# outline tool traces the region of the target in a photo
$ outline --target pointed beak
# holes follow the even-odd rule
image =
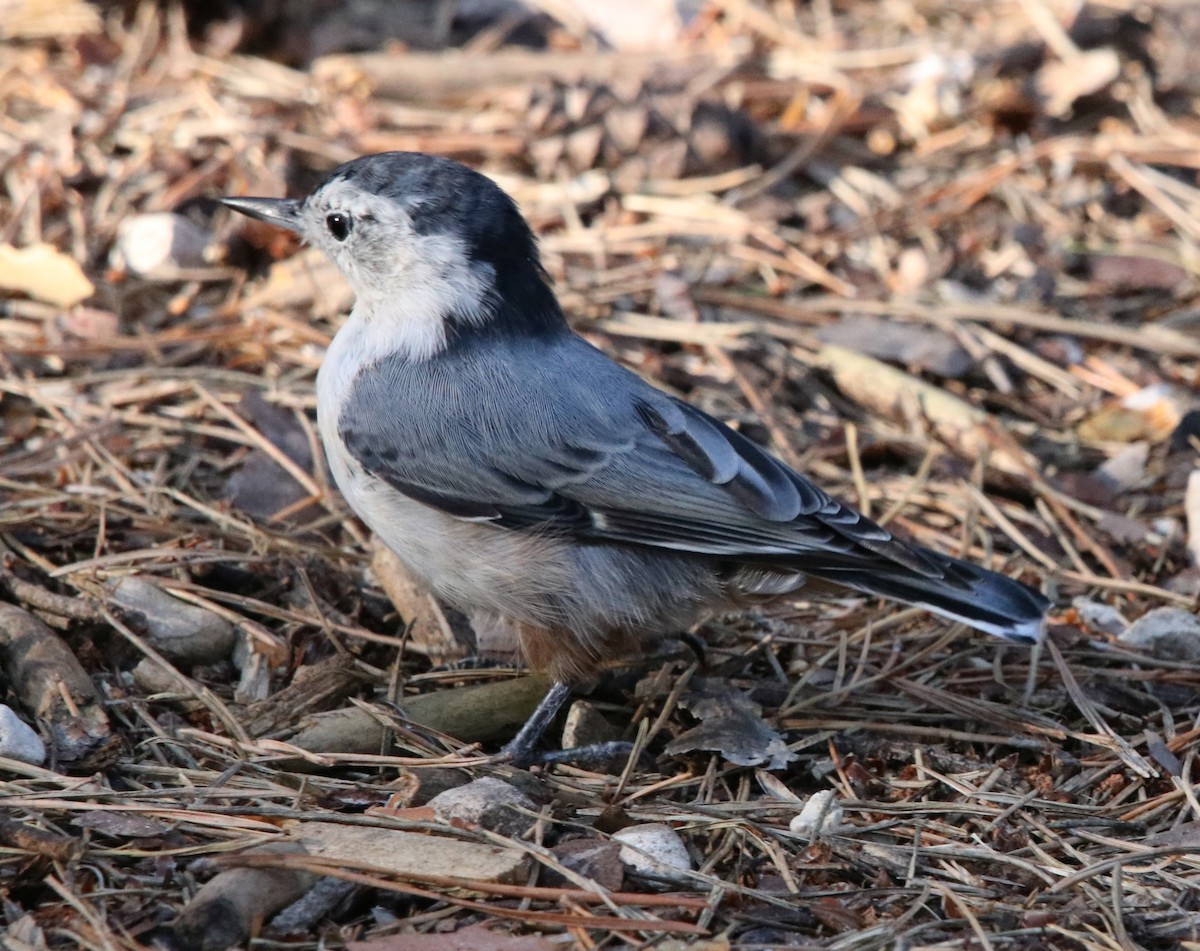
[[[300,231],[300,216],[301,202],[291,199],[282,199],[247,197],[227,197],[219,200],[226,206],[244,215],[296,232]]]

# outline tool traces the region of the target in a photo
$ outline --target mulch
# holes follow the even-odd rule
[[[47,745],[44,763],[0,759],[0,944],[15,948],[216,947],[254,935],[255,947],[498,948],[1174,948],[1200,941],[1200,808],[1193,777],[1200,734],[1200,636],[1192,616],[1200,586],[1200,82],[1200,20],[1187,4],[1117,1],[1080,10],[1041,0],[995,4],[711,2],[671,46],[650,53],[605,49],[570,23],[500,20],[443,50],[313,50],[235,6],[204,23],[179,6],[26,0],[0,19],[0,696]],[[630,367],[724,419],[901,534],[1043,587],[1058,606],[1042,645],[1005,645],[914,610],[850,597],[831,603],[786,602],[705,625],[703,656],[682,645],[614,671],[591,694],[586,712],[645,751],[610,771],[567,765],[521,771],[483,761],[531,698],[512,663],[461,663],[477,646],[465,622],[404,585],[328,483],[315,432],[314,374],[353,297],[320,254],[218,208],[218,195],[301,195],[334,163],[384,148],[447,154],[493,175],[522,205],[574,327]],[[420,834],[433,843],[516,852],[518,874],[438,873],[295,845],[297,830],[316,823]],[[673,876],[640,875],[613,861],[568,866],[581,838],[607,847],[616,831],[665,822],[685,843],[691,866]],[[435,819],[432,795],[481,775],[504,778],[534,803],[527,832]],[[197,928],[204,895],[244,900],[229,936]],[[337,715],[356,744],[304,745],[315,715]],[[839,821],[803,827],[792,821],[817,792],[832,791]],[[746,730],[696,732],[713,702]]]

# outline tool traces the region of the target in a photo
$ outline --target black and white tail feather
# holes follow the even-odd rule
[[[1001,638],[1031,643],[1040,636],[1049,602],[1041,594],[1013,579],[922,548],[922,553],[942,567],[941,578],[923,577],[904,570],[889,570],[884,564],[869,569],[861,565],[834,566],[824,565],[810,572],[812,576],[864,593],[927,609],[933,613]]]

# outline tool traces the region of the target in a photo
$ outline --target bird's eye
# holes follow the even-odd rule
[[[342,213],[333,213],[326,216],[325,223],[328,231],[338,241],[344,241],[350,233],[352,229],[352,220],[350,216]]]

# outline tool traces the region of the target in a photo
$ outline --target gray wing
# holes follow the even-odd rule
[[[606,541],[658,547],[732,559],[821,557],[823,565],[860,564],[865,555],[936,579],[945,569],[829,495],[745,438],[708,415],[653,388],[572,333],[544,339],[490,339],[481,345],[453,348],[424,363],[387,358],[357,380],[339,418],[339,434],[360,466],[407,496],[459,518],[489,522],[512,529],[557,533],[584,541]]]

